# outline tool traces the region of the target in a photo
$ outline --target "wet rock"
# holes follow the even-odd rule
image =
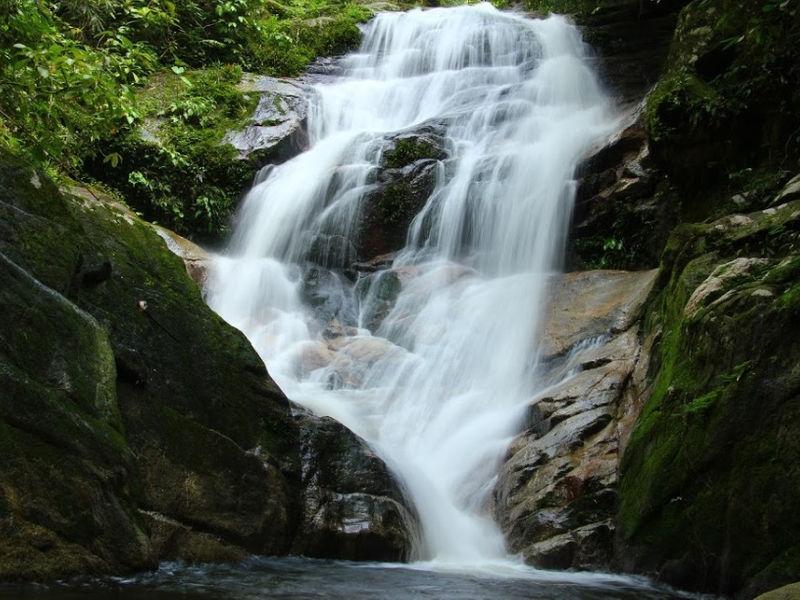
[[[631,406],[628,396],[639,392],[630,388],[637,363],[643,360],[637,320],[655,277],[655,272],[632,273],[601,271],[566,275],[554,285],[551,311],[546,327],[544,357],[549,357],[540,376],[542,381],[553,383],[530,401],[525,430],[512,443],[500,471],[494,495],[494,510],[512,551],[521,553],[529,563],[548,568],[607,569],[612,563],[621,418],[628,422],[638,406]]]
[[[370,336],[357,336],[355,337],[338,338],[328,342],[328,346],[335,354],[334,360],[330,364],[331,374],[331,384],[335,387],[369,387],[370,383],[366,377],[371,376],[379,380],[374,369],[375,365],[380,362],[383,368],[389,370],[400,367],[407,358],[407,351],[383,338]]]
[[[328,323],[336,319],[341,325],[352,326],[356,325],[356,304],[350,284],[341,274],[312,264],[307,266],[303,274],[301,293],[304,300],[313,310],[318,323]]]
[[[248,158],[256,164],[279,163],[291,158],[304,150],[308,143],[307,133],[305,128],[308,105],[307,91],[299,82],[287,79],[277,79],[273,77],[246,75],[239,87],[242,92],[260,95],[260,99],[250,124],[240,131],[228,132],[223,140],[237,149],[241,158]]]
[[[679,9],[690,0],[662,0],[657,2],[634,0],[615,0],[617,1],[596,3],[595,10],[581,12],[575,16],[586,39],[597,53],[598,68],[606,84],[619,103],[623,105],[638,102],[658,79],[664,68]],[[585,6],[577,2],[576,6]]]
[[[301,433],[303,497],[303,518],[292,549],[294,553],[312,557],[357,560],[401,561],[409,558],[415,521],[406,505],[402,492],[392,478],[382,460],[375,455],[361,439],[333,419],[302,414],[297,417]]]
[[[657,266],[670,229],[677,221],[677,208],[670,201],[669,191],[651,161],[647,137],[642,120],[641,104],[628,117],[629,124],[585,160],[580,169],[571,236],[569,261],[572,269],[608,268],[637,269]]]
[[[377,331],[384,320],[394,306],[402,286],[398,273],[392,270],[385,270],[363,278],[358,282],[357,293],[362,290],[361,307],[361,315],[363,326],[373,332]]]
[[[325,268],[331,269],[348,270],[351,265],[356,262],[357,258],[356,250],[352,242],[343,235],[328,234],[320,233],[314,238],[309,247],[306,257],[308,261]]]
[[[545,360],[562,355],[581,341],[626,330],[635,322],[656,278],[657,270],[636,272],[612,271],[594,271],[570,273],[557,277],[553,283],[549,313],[541,345],[541,353]]]
[[[367,262],[378,256],[389,254],[404,247],[410,223],[425,205],[435,186],[439,165],[448,155],[440,125],[429,124],[408,132],[404,132],[388,138],[382,156],[383,165],[378,174],[374,189],[363,201],[355,245],[359,262]]]

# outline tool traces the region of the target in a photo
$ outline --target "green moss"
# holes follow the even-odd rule
[[[440,154],[434,146],[429,142],[423,139],[415,137],[400,138],[389,151],[385,152],[382,158],[383,164],[389,168],[401,168],[411,164],[419,160],[427,158],[437,158]]]
[[[772,564],[782,565],[770,571],[773,583],[800,569],[800,563],[783,562],[777,557],[795,545],[800,519],[785,503],[800,483],[800,472],[793,465],[800,453],[788,440],[800,434],[800,410],[796,402],[800,373],[796,367],[800,354],[800,312],[793,303],[782,300],[795,289],[797,257],[791,253],[798,239],[794,216],[798,207],[790,206],[778,211],[752,214],[737,225],[726,222],[679,227],[667,246],[661,292],[646,310],[646,329],[660,332],[660,340],[653,358],[653,385],[621,462],[619,529],[628,546],[636,548],[637,562],[671,566],[661,574],[675,584],[731,593],[754,581],[758,573]],[[724,286],[690,314],[684,310],[690,294],[718,267],[740,256],[767,256],[771,261],[738,277],[724,279]]]
[[[329,56],[343,53],[357,47],[362,35],[357,25],[372,17],[372,12],[362,5],[351,4],[337,5],[328,5],[315,8],[309,7],[298,8],[290,13],[293,17],[286,19],[275,17],[264,20],[261,24],[263,38],[256,40],[251,48],[253,58],[249,67],[254,70],[276,76],[289,76],[299,74],[313,60],[318,56]]]
[[[800,79],[798,46],[794,41],[800,33],[797,5],[768,0],[746,3],[723,0],[695,0],[682,10],[670,51],[666,72],[648,97],[645,118],[651,140],[652,155],[663,169],[674,177],[674,182],[680,189],[688,221],[718,216],[736,208],[730,204],[730,198],[745,191],[774,186],[784,166],[800,157],[800,122],[796,108],[800,102],[797,83]],[[757,205],[758,197],[753,197],[750,202]]]
[[[8,157],[0,158],[0,252],[42,283],[63,296],[62,306],[74,306],[65,314],[27,302],[30,314],[21,313],[26,331],[34,331],[27,321],[36,317],[63,341],[42,335],[40,341],[10,327],[0,328],[4,340],[9,330],[19,351],[16,369],[0,368],[1,385],[11,404],[0,403],[0,420],[14,428],[0,443],[12,444],[0,466],[0,489],[10,481],[31,508],[29,521],[52,532],[58,543],[76,543],[87,556],[102,557],[94,567],[64,562],[78,570],[106,572],[134,562],[140,569],[151,564],[132,506],[139,498],[162,499],[148,507],[168,515],[174,508],[163,490],[182,490],[193,469],[223,483],[198,487],[193,523],[210,527],[240,519],[239,531],[256,522],[247,542],[253,550],[280,552],[285,540],[288,517],[281,517],[291,497],[297,449],[296,434],[285,397],[269,379],[264,366],[241,333],[228,326],[205,305],[197,285],[189,278],[181,260],[170,252],[155,231],[115,198],[82,189],[61,195],[45,177],[34,178],[30,169]],[[94,383],[114,392],[121,419],[89,397]],[[278,468],[268,468],[245,451],[257,448],[266,439],[273,440],[265,459],[286,469],[286,480]],[[86,537],[74,537],[85,516],[114,524],[87,529]],[[172,452],[182,458],[177,468],[161,474],[157,464]],[[184,423],[179,449],[174,448],[167,424]],[[84,321],[93,324],[95,333],[59,333]],[[64,483],[63,492],[47,497],[48,477]],[[246,498],[248,510],[238,514],[228,502],[235,497]],[[37,445],[17,443],[16,429],[40,441]],[[43,363],[63,358],[70,368],[55,370]],[[259,516],[265,510],[274,515],[268,527]],[[3,466],[13,465],[19,475],[4,476]],[[247,477],[232,467],[250,464]],[[73,384],[65,387],[60,372],[66,372]],[[25,368],[47,384],[36,385]],[[23,487],[21,482],[32,473],[38,474]],[[69,497],[82,505],[70,510]],[[212,438],[219,448],[208,452]],[[26,351],[39,359],[26,360]],[[171,421],[163,415],[180,415]]]

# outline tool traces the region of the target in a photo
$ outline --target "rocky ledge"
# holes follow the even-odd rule
[[[524,431],[512,442],[500,471],[495,494],[495,512],[513,551],[521,553],[527,561],[542,567],[557,569],[606,569],[613,558],[614,518],[617,501],[619,457],[640,407],[638,400],[646,371],[648,344],[642,345],[638,316],[655,280],[655,272],[592,271],[562,275],[553,284],[550,313],[543,338],[541,380],[554,382],[530,401]]]

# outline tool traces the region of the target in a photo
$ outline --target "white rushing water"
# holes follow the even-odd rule
[[[588,150],[615,128],[614,112],[585,59],[586,49],[575,27],[562,17],[533,20],[482,5],[379,15],[367,26],[361,50],[346,59],[346,76],[315,88],[309,115],[310,150],[275,168],[247,195],[228,254],[217,261],[209,283],[208,302],[219,314],[246,333],[289,398],[319,414],[333,416],[367,440],[399,477],[418,511],[423,531],[415,558],[451,565],[490,565],[507,558],[502,535],[487,510],[500,459],[518,429],[526,403],[536,392],[537,340],[545,311],[548,275],[559,268],[572,208],[575,166]],[[332,235],[354,239],[364,198],[372,191],[387,136],[427,125],[442,133],[449,157],[436,166],[436,185],[425,206],[409,228],[406,246],[394,259],[390,272],[364,275],[356,287],[341,274],[308,268],[309,248]],[[401,284],[398,297],[379,326],[367,329],[386,294],[387,281]],[[331,246],[327,258],[342,260],[342,252]],[[328,294],[308,302],[310,288]]]

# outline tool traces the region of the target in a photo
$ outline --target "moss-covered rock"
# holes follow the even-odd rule
[[[0,251],[43,291],[53,308],[23,300],[34,309],[19,314],[24,326],[2,323],[4,365],[4,375],[18,390],[2,400],[4,467],[15,470],[2,488],[10,520],[22,524],[27,504],[31,530],[50,529],[65,543],[76,545],[74,560],[59,560],[60,570],[49,574],[45,563],[12,562],[2,576],[33,577],[150,566],[153,558],[132,505],[162,514],[252,552],[279,553],[288,550],[297,520],[292,507],[299,480],[296,427],[289,415],[289,405],[242,334],[221,321],[204,303],[198,288],[155,230],[111,198],[88,192],[64,194],[44,177],[5,155],[0,161]],[[26,482],[24,495],[5,485],[16,477]],[[85,470],[97,481],[75,490]],[[76,460],[64,460],[61,455],[72,446]],[[50,474],[62,470],[54,484]]]
[[[800,487],[798,439],[800,435],[800,306],[797,281],[800,274],[800,203],[794,202],[774,209],[726,217],[710,224],[681,226],[673,235],[664,256],[661,294],[649,310],[647,328],[661,338],[653,362],[653,385],[622,461],[618,527],[623,567],[653,573],[675,585],[724,593],[742,592],[748,595],[796,580],[800,574],[800,520],[793,504]]]
[[[800,55],[796,41],[800,26],[800,11],[795,3],[766,0],[739,2],[728,0],[695,0],[682,10],[669,55],[667,71],[648,98],[646,116],[653,157],[662,169],[674,177],[674,183],[681,189],[681,203],[687,219],[696,220],[723,215],[729,207],[723,205],[741,182],[729,181],[731,175],[744,169],[766,169],[774,173],[800,156],[800,140],[798,136],[800,97],[797,84],[800,79]]]
[[[137,470],[133,454],[126,444],[116,396],[116,373],[112,349],[106,332],[96,320],[60,294],[40,283],[0,252],[0,416],[0,579],[60,577],[78,572],[91,573],[151,568],[156,558],[135,507]]]
[[[426,124],[414,130],[389,137],[381,157],[382,168],[378,173],[374,191],[364,198],[355,238],[355,249],[358,261],[366,261],[399,250],[405,246],[409,225],[426,204],[436,184],[438,164],[450,155],[439,124]]]

